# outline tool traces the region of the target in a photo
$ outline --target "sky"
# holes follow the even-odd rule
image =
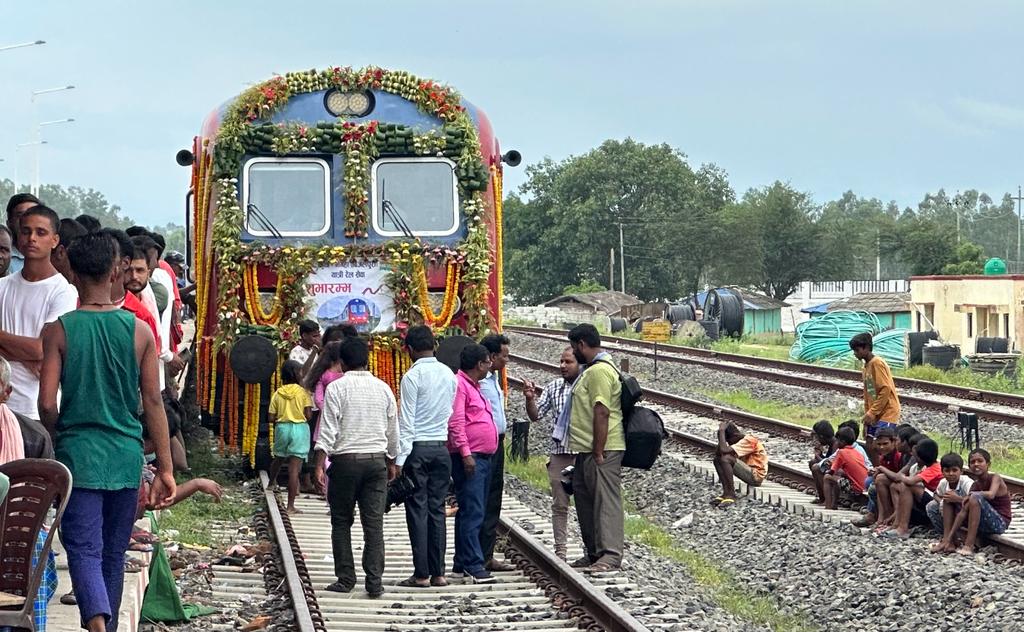
[[[292,70],[338,65],[394,67],[449,83],[488,114],[504,149],[519,149],[525,164],[506,171],[506,191],[524,182],[526,166],[548,156],[556,160],[584,153],[607,139],[631,137],[646,143],[667,143],[685,153],[694,167],[710,161],[726,171],[737,193],[782,179],[824,203],[848,191],[912,207],[929,191],[976,188],[997,198],[1023,184],[1024,80],[1018,76],[1024,60],[1024,3],[998,0],[982,3],[905,1],[822,2],[657,0],[565,2],[432,2],[393,0],[387,2],[180,0],[173,3],[93,1],[8,0],[0,3],[0,46],[42,39],[45,45],[0,52],[0,178],[31,179],[34,147],[15,148],[35,138],[34,122],[73,117],[74,123],[42,127],[41,181],[95,188],[143,224],[182,223],[188,170],[175,165],[175,151],[189,146],[206,114],[253,83]],[[30,92],[68,84],[76,89],[39,96],[33,113]]]

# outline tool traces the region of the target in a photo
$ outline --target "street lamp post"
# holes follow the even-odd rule
[[[8,45],[0,47],[0,52],[19,48],[28,47],[45,44],[46,42],[42,40],[36,40],[36,41],[21,43],[20,44]]]
[[[14,173],[14,194],[18,193],[18,173],[19,161],[18,157],[20,154],[20,150],[24,147],[46,144],[46,141],[33,141],[31,142],[21,143],[16,146],[15,168]]]
[[[33,195],[39,196],[40,178],[40,164],[41,146],[35,150],[35,162],[34,177],[32,191]],[[40,129],[44,126],[66,123],[71,123],[75,121],[74,117],[43,122],[37,124],[36,137],[38,141],[41,134]],[[46,142],[40,141],[40,145]]]
[[[33,182],[32,191],[33,195],[38,195],[39,185],[39,167],[41,148],[41,123],[39,123],[38,110],[36,103],[37,96],[75,89],[75,85],[67,85],[33,91],[30,98],[33,112],[33,120],[35,124],[34,139],[36,141],[35,160],[35,178]],[[69,122],[74,119],[65,119],[63,120],[49,122],[46,124],[52,124],[64,122]]]

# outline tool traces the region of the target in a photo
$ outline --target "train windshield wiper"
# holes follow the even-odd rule
[[[382,180],[381,185],[381,190],[382,200],[381,204],[383,212],[386,218],[390,220],[392,224],[402,232],[404,236],[411,240],[415,238],[407,223],[405,221],[401,212],[386,196],[386,180]]]
[[[246,207],[250,217],[256,219],[262,229],[279,239],[284,238],[280,232],[263,212],[253,203],[248,203]]]

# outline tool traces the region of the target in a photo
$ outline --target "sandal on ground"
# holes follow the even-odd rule
[[[716,506],[720,509],[725,509],[735,505],[737,499],[733,498],[722,498],[720,502]]]
[[[411,576],[404,580],[400,581],[397,585],[401,587],[424,588],[428,588],[431,584],[429,580],[425,580],[427,583],[420,583],[415,576]]]
[[[75,596],[73,591],[69,591],[69,592],[61,596],[59,600],[61,604],[66,605],[72,606],[77,605],[77,600]]]
[[[591,573],[602,573],[614,571],[618,571],[618,568],[604,562],[597,562],[583,570],[584,572]]]
[[[430,579],[430,586],[437,587],[445,587],[450,584],[444,576],[435,576]]]
[[[333,592],[344,593],[349,593],[353,590],[353,586],[346,585],[337,581],[325,587],[325,590]]]
[[[152,544],[159,541],[159,537],[150,532],[143,530],[137,530],[131,534],[131,539],[138,543],[147,544]]]
[[[136,552],[153,552],[153,545],[136,541],[130,543],[128,550]]]
[[[716,498],[712,500],[711,500],[709,504],[713,507],[717,507],[724,499],[725,501],[725,497],[721,496],[720,496]]]
[[[866,528],[871,527],[876,523],[873,521],[867,521],[863,519],[859,519],[851,522],[854,527],[862,528]]]
[[[124,573],[136,573],[141,572],[143,568],[147,566],[143,561],[135,558],[127,558],[124,563]]]
[[[584,556],[570,563],[570,566],[574,568],[586,568],[591,566],[593,562],[588,556],[584,555]]]

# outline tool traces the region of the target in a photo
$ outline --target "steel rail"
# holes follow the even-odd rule
[[[693,347],[661,343],[658,348],[670,352],[693,357],[713,359],[759,366],[779,370],[809,373],[849,380],[858,381],[862,378],[860,372],[854,370],[790,361],[721,352]],[[916,389],[966,400],[1024,408],[1024,396],[1015,394],[963,387],[913,378],[894,376],[895,384],[902,389]],[[564,337],[555,330],[536,327],[518,326],[506,326],[504,330],[518,333],[538,335],[564,340]],[[647,348],[653,348],[652,342],[602,334],[602,339],[624,345],[630,345]]]
[[[319,632],[325,629],[310,581],[303,561],[301,572],[297,560],[303,559],[287,517],[282,513],[277,499],[273,491],[269,490],[269,479],[266,471],[260,471],[259,476],[267,506],[271,529],[278,546],[282,569],[295,614],[295,624],[297,632]]]
[[[644,401],[652,401],[709,418],[732,421],[750,427],[756,427],[772,434],[794,438],[809,437],[809,430],[791,423],[654,390],[644,388]],[[769,479],[804,492],[813,493],[814,483],[809,473],[783,464],[771,463],[769,469]],[[985,539],[999,550],[997,561],[1011,560],[1024,562],[1024,542],[1019,542],[1003,536],[990,536]],[[716,442],[674,429],[666,427],[668,438],[675,442],[714,455]],[[510,353],[509,360],[540,370],[555,374],[559,372],[559,366]],[[1024,481],[1003,475],[1004,480],[1012,497],[1018,501],[1024,495]],[[522,385],[522,381],[510,377],[508,382]]]
[[[503,516],[499,519],[498,530],[499,535],[508,539],[505,552],[506,557],[526,574],[539,587],[558,609],[577,619],[583,629],[596,632],[603,630],[610,632],[645,632],[650,630],[622,608],[604,592],[597,588],[582,574],[549,551],[543,545],[510,519]]]

